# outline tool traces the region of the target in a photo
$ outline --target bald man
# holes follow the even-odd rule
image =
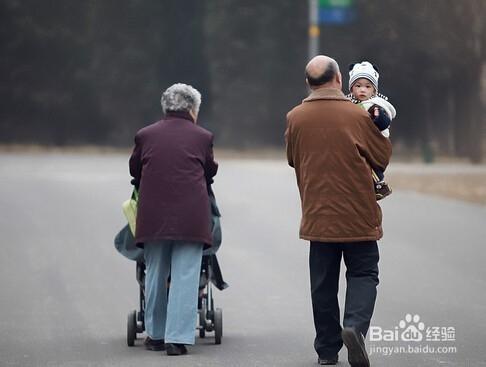
[[[382,237],[381,210],[375,198],[371,167],[385,169],[391,156],[391,144],[374,125],[367,112],[349,101],[341,91],[342,79],[337,62],[329,57],[320,54],[309,62],[305,70],[306,82],[311,91],[310,95],[287,114],[286,145],[288,164],[294,168],[301,199],[302,215],[299,238],[310,241],[309,259],[312,303],[316,334],[314,345],[320,365],[335,365],[344,342],[348,350],[348,360],[352,367],[368,367],[369,363],[364,341],[374,309],[378,279],[378,265],[379,255],[377,241]],[[346,266],[347,287],[343,323],[341,327],[338,294],[340,267],[342,257]]]

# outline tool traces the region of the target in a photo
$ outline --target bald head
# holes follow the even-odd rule
[[[306,80],[311,89],[316,89],[322,87],[337,88],[341,89],[341,76],[337,62],[333,59],[327,56],[323,55],[319,55],[311,59],[307,65],[305,70]]]

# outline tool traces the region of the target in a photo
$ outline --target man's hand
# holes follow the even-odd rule
[[[379,108],[380,107],[376,106],[374,108],[374,117],[378,117],[380,113]]]
[[[389,117],[384,108],[381,107],[375,104],[368,109],[368,113],[369,113],[371,118],[380,131],[382,131],[390,126],[391,121]]]

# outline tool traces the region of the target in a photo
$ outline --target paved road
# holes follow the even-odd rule
[[[232,287],[215,295],[217,306],[224,308],[224,336],[222,345],[215,346],[211,337],[198,341],[187,356],[173,358],[145,350],[139,345],[130,349],[125,345],[126,313],[137,306],[137,286],[134,275],[134,264],[118,255],[112,245],[113,236],[124,223],[119,204],[131,193],[127,175],[127,157],[121,155],[54,154],[1,154],[0,159],[0,228],[2,247],[0,261],[0,366],[256,366],[314,366],[317,360],[312,348],[313,332],[309,294],[306,242],[298,240],[299,203],[293,173],[282,161],[224,160],[214,186],[223,217],[224,242],[219,255],[225,277]],[[423,196],[408,192],[397,192],[383,202],[385,236],[381,244],[381,281],[373,326],[394,331],[406,314],[419,315],[426,327],[454,327],[456,341],[433,342],[421,342],[368,342],[368,347],[454,346],[458,351],[450,353],[395,353],[389,356],[378,353],[370,356],[374,366],[486,366],[484,347],[486,340],[486,272],[485,268],[486,222],[486,207]],[[347,366],[345,350],[340,353],[340,366]]]

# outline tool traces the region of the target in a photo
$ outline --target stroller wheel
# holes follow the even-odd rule
[[[134,342],[136,338],[137,328],[136,311],[132,311],[128,314],[127,323],[127,345],[130,346],[134,346]]]
[[[214,322],[215,340],[215,344],[221,344],[221,342],[223,334],[223,326],[222,309],[218,308],[214,310]]]
[[[141,334],[145,331],[144,316],[144,312],[137,312],[136,315],[137,322],[136,323],[137,326],[136,331],[137,334]]]
[[[201,338],[205,338],[205,329],[206,325],[204,311],[203,309],[199,310],[199,337]]]

